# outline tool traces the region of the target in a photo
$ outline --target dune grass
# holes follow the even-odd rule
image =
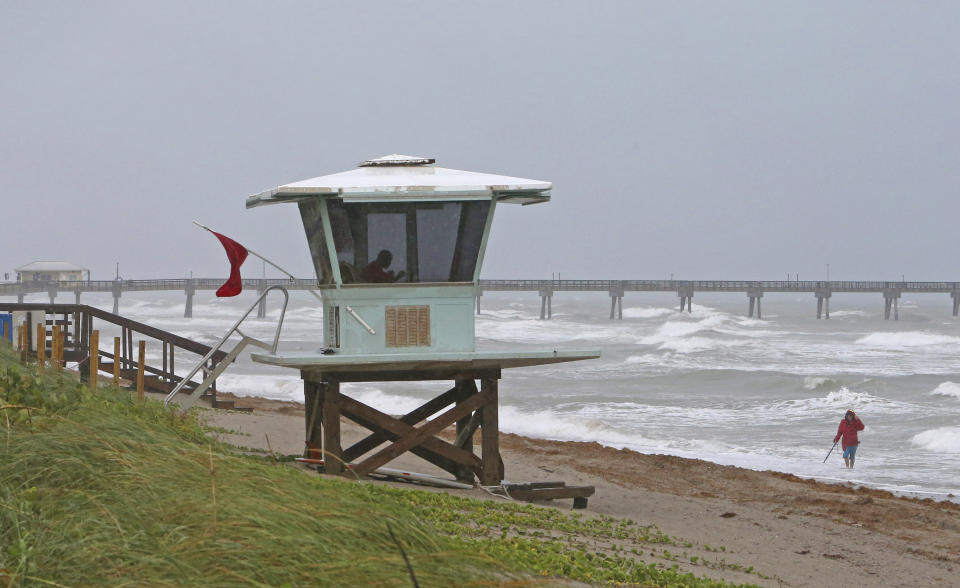
[[[8,346],[0,348],[0,586],[253,585],[284,586],[412,586],[405,554],[420,586],[478,586],[564,583],[564,577],[591,583],[672,586],[712,586],[724,584],[678,572],[663,563],[650,564],[619,554],[631,549],[634,554],[673,540],[650,527],[603,518],[589,519],[531,506],[461,499],[447,495],[318,477],[267,458],[251,457],[210,439],[193,416],[180,414],[155,402],[135,403],[127,392],[103,388],[92,393],[72,377],[17,364]],[[602,554],[590,546],[606,540]]]

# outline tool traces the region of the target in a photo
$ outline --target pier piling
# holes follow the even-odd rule
[[[685,307],[688,312],[692,312],[692,300],[694,293],[693,286],[682,286],[678,288],[678,296],[680,299],[680,311],[683,312]]]
[[[893,320],[899,320],[898,301],[901,296],[901,292],[899,288],[888,288],[883,292],[884,302],[884,320],[890,320],[891,310],[893,315]]]
[[[192,318],[192,312],[193,298],[195,291],[195,287],[192,279],[188,281],[185,290],[186,298],[184,314],[184,318]]]
[[[259,303],[257,309],[257,318],[262,319],[266,317],[266,298],[262,298]],[[267,287],[264,280],[260,280],[258,284],[257,291],[257,295],[260,296],[265,292]]]
[[[552,318],[552,297],[553,291],[549,288],[545,288],[540,290],[539,294],[541,299],[540,314],[540,319],[543,320]]]
[[[610,288],[609,292],[611,299],[610,320],[615,318],[622,320],[623,316],[622,311],[622,302],[624,294],[624,289],[622,284],[617,284]]]
[[[817,299],[817,309],[816,318],[819,319],[823,318],[828,319],[830,318],[830,299],[832,296],[832,289],[824,287],[819,287],[813,292]]]
[[[756,316],[758,319],[762,318],[761,300],[763,296],[763,291],[759,289],[754,288],[746,290],[749,300],[748,316],[753,319],[754,315],[754,309],[756,309]]]
[[[113,285],[112,289],[113,301],[113,307],[112,314],[119,314],[119,300],[121,296],[122,288],[122,281],[116,280]]]

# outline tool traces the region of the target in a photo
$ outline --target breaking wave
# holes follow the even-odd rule
[[[649,307],[633,307],[623,309],[623,314],[624,318],[657,318],[671,315],[676,313],[676,311],[667,308]]]
[[[910,439],[911,443],[927,450],[950,453],[960,453],[960,427],[939,427],[941,428],[927,430],[915,435]]]
[[[804,378],[803,387],[808,390],[814,390],[833,387],[839,384],[835,379],[827,377],[813,376],[808,376]]]
[[[946,381],[938,385],[930,394],[932,395],[947,396],[960,399],[960,384],[948,381]]]

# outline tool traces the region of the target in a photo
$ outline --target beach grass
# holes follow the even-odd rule
[[[723,586],[727,584],[680,571],[662,557],[662,547],[676,542],[652,527],[608,518],[576,516],[558,510],[504,502],[470,500],[445,494],[308,475],[286,462],[248,455],[214,440],[196,418],[153,402],[137,403],[127,391],[103,387],[93,392],[77,383],[76,376],[19,364],[7,344],[0,347],[0,586],[413,586],[466,586],[566,584],[569,579],[596,585]],[[636,556],[657,550],[652,564]]]

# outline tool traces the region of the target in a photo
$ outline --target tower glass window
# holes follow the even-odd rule
[[[329,284],[334,281],[330,273],[331,262],[338,263],[343,284],[376,283],[407,283],[472,282],[491,205],[489,200],[352,203],[337,199],[310,199],[299,204],[320,284]],[[320,220],[320,209],[326,203],[337,259],[331,260],[328,254]]]

